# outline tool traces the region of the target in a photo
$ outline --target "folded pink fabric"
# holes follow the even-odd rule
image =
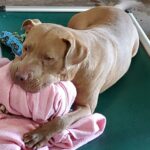
[[[34,129],[39,126],[39,124],[46,122],[48,119],[52,119],[57,116],[61,116],[69,112],[72,105],[75,99],[76,95],[76,89],[73,84],[69,81],[56,83],[49,86],[43,89],[37,93],[30,93],[26,92],[17,85],[13,84],[13,83],[10,77],[9,69],[11,62],[7,59],[0,58],[0,84],[1,82],[0,91],[0,103],[6,106],[7,110],[14,115],[0,114],[0,149],[7,150],[28,150],[25,145],[22,139],[24,133],[26,133]],[[99,136],[103,133],[106,123],[106,118],[100,114],[96,113],[81,119],[73,124],[67,129],[62,132],[57,134],[52,138],[49,141],[48,145],[39,149],[40,150],[72,150],[76,149],[90,141]]]

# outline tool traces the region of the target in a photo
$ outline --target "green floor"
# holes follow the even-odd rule
[[[101,113],[105,115],[107,119],[107,124],[106,129],[103,135],[95,140],[84,146],[79,150],[150,150],[150,59],[144,50],[142,46],[140,46],[139,52],[137,56],[133,59],[132,64],[127,74],[114,86],[99,96],[99,101],[98,106],[96,111]],[[20,26],[23,20],[30,18],[38,18],[44,22],[49,22],[61,24],[66,25],[68,20],[74,13],[13,13],[0,13],[0,31],[4,30],[11,31],[17,31],[21,33]],[[8,57],[9,52],[7,50],[3,51],[3,55]]]

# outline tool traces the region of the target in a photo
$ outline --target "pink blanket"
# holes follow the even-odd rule
[[[9,60],[0,58],[0,84],[1,82],[0,91],[0,103],[6,106],[7,110],[14,115],[0,114],[0,150],[27,150],[24,143],[22,139],[24,133],[26,133],[36,128],[42,123],[47,121],[47,119],[52,119],[57,116],[61,116],[69,112],[72,104],[76,96],[76,90],[73,84],[69,81],[65,82],[60,82],[49,86],[45,88],[38,93],[32,94],[26,92],[12,82],[10,77],[9,68],[11,63]],[[103,133],[105,127],[106,121],[105,117],[100,114],[96,113],[86,117],[78,121],[73,124],[67,129],[62,132],[57,134],[52,138],[49,141],[48,145],[44,147],[38,150],[60,150],[65,149],[72,150],[76,149],[90,141],[99,136]]]

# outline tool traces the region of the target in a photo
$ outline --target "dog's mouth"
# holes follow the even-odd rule
[[[21,82],[15,83],[17,84],[23,89],[28,92],[35,93],[40,91],[40,89],[41,89],[45,86],[43,85],[42,85],[39,79],[34,79],[30,81],[24,81],[20,83]]]
[[[23,89],[28,92],[32,92],[33,93],[37,92],[46,85],[43,83],[42,82],[40,79],[41,78],[38,78],[34,79],[36,78],[31,79],[30,77],[26,80],[18,80],[18,78],[16,78],[16,73],[18,69],[18,65],[14,63],[13,65],[13,62],[10,68],[10,72],[11,78],[14,83],[18,85]]]
[[[31,80],[29,79],[25,81],[22,81],[14,80],[14,83],[18,85],[27,92],[35,93],[40,91],[42,89],[50,85],[51,84],[61,81],[57,78],[46,78],[43,82],[42,78],[35,78],[37,79],[33,79]]]
[[[40,91],[40,88],[41,90],[44,86],[45,85],[41,83],[40,79],[34,79],[30,80],[30,79],[24,81],[18,80],[14,77],[13,80],[14,83],[18,85],[24,90],[27,92],[35,93]]]

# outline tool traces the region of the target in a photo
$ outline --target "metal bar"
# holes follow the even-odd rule
[[[5,12],[81,12],[89,9],[93,7],[88,7],[82,6],[84,7],[80,6],[6,6],[5,10],[7,11]]]
[[[139,37],[141,42],[148,54],[150,57],[150,40],[147,36],[142,28],[132,13],[129,13],[129,15],[131,18],[133,22],[136,27],[139,34]]]

